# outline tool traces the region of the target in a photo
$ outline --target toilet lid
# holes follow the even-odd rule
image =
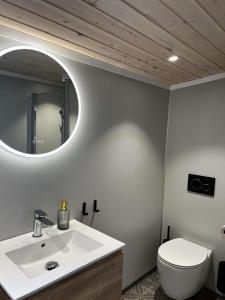
[[[164,261],[169,263],[170,264],[181,267],[193,267],[202,264],[208,257],[210,253],[210,250],[206,248],[199,245],[193,243],[181,238],[177,238],[167,242],[160,246],[158,250],[158,254]]]

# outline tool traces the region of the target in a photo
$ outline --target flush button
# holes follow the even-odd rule
[[[208,192],[212,189],[211,188],[210,184],[206,184],[208,183],[202,185],[203,192],[204,190],[204,192]]]
[[[215,178],[212,177],[208,177],[199,175],[189,174],[188,177],[188,191],[201,194],[210,196],[214,196],[215,188]]]
[[[191,181],[191,186],[194,191],[198,191],[201,187],[202,184],[199,178],[196,178]]]

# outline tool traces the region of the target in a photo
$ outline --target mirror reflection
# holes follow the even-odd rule
[[[65,70],[54,60],[48,56],[38,51],[24,49],[10,52],[0,57],[0,138],[4,143],[18,151],[31,154],[43,154],[55,150],[69,138],[73,131],[76,125],[78,116],[78,102],[76,90],[71,80]]]

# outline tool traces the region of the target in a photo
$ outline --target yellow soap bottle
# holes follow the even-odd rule
[[[61,203],[59,211],[58,209],[57,223],[58,229],[63,230],[65,230],[69,228],[70,212],[69,208],[68,207],[68,202],[66,200],[62,200]]]

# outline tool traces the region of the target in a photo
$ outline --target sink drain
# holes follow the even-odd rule
[[[49,261],[51,262],[46,263],[45,268],[46,270],[50,271],[58,267],[59,266],[58,262],[54,261]]]

